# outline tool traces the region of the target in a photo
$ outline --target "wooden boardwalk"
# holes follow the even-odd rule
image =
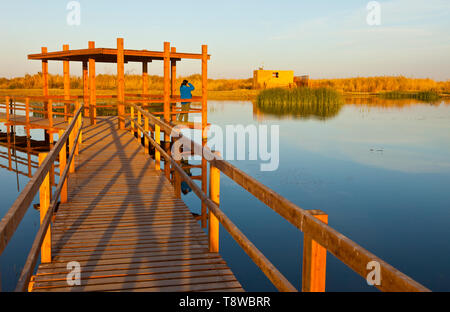
[[[96,126],[84,126],[83,131],[83,141],[75,165],[77,170],[69,177],[68,192],[68,202],[60,205],[52,226],[52,263],[39,265],[32,287],[32,291],[243,291],[242,287],[219,254],[208,252],[208,238],[182,200],[175,197],[173,187],[161,172],[155,170],[152,159],[144,153],[144,149],[128,131],[117,129],[117,117],[100,118]],[[66,264],[75,260],[81,265],[81,286],[68,286],[66,279],[69,270]]]

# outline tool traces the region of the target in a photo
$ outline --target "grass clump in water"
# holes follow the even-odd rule
[[[385,99],[414,99],[422,101],[430,101],[428,102],[436,101],[440,99],[440,97],[439,93],[429,90],[431,91],[411,92],[393,91],[381,93],[380,96],[381,97]]]
[[[261,91],[257,97],[257,104],[260,110],[264,113],[279,115],[293,115],[305,118],[315,117],[321,119],[325,119],[331,117],[336,116],[342,107],[343,101],[341,94],[335,90],[328,88],[321,88],[315,89],[304,87],[300,88],[290,89],[275,88]]]

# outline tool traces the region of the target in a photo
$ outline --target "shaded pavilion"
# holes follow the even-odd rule
[[[202,97],[194,97],[191,102],[201,102],[202,128],[203,138],[206,138],[205,129],[207,125],[207,63],[210,58],[207,52],[207,45],[202,45],[200,53],[189,53],[177,52],[176,47],[171,47],[169,42],[164,42],[163,51],[134,50],[124,48],[124,38],[117,38],[117,48],[97,48],[94,41],[90,41],[87,49],[69,49],[69,45],[63,45],[63,51],[48,52],[46,47],[41,47],[41,53],[28,55],[28,60],[42,60],[43,92],[44,98],[49,98],[48,61],[63,61],[64,91],[64,101],[73,98],[70,93],[70,62],[81,62],[83,77],[83,99],[85,106],[85,117],[90,117],[91,123],[95,123],[97,103],[96,84],[96,74],[95,69],[96,63],[117,63],[117,100],[118,116],[124,115],[125,111],[124,101],[138,102],[143,104],[158,103],[164,103],[164,109],[161,113],[168,123],[177,112],[172,109],[172,105],[180,101],[180,97],[175,95],[176,85],[176,74],[177,62],[186,59],[201,60]],[[125,94],[124,65],[131,62],[142,63],[142,94]],[[164,68],[164,92],[162,97],[148,94],[148,64],[154,61],[162,61]],[[119,129],[125,129],[124,120],[119,118]],[[128,96],[140,98],[137,100],[129,99]]]

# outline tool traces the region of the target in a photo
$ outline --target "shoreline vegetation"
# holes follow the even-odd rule
[[[309,87],[313,89],[332,89],[345,96],[377,96],[387,99],[415,99],[427,101],[437,100],[441,97],[450,97],[450,80],[444,81],[435,81],[431,79],[424,79],[408,78],[400,76],[392,77],[379,77],[332,79],[311,79]],[[252,78],[248,79],[208,79],[208,98],[212,100],[255,100],[262,90],[252,90]],[[0,77],[0,96],[7,95],[21,96],[26,95],[42,95],[42,75],[40,73],[33,75],[9,79]],[[97,94],[106,95],[116,94],[116,75],[100,75],[96,77]],[[138,75],[125,75],[125,82],[126,92],[133,93],[141,93],[142,87],[142,77]],[[64,82],[62,75],[49,75],[49,94],[54,95],[62,95]],[[149,76],[149,92],[153,94],[162,94],[163,84],[163,76]],[[181,84],[183,79],[187,79],[193,83],[196,88],[192,95],[201,96],[201,78],[199,74],[190,76],[177,78],[177,85]],[[70,82],[72,95],[82,95],[83,82],[81,77],[71,76]]]

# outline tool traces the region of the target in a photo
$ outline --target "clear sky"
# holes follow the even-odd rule
[[[385,75],[404,75],[408,77],[427,77],[439,80],[450,80],[450,0],[401,0],[379,1],[381,10],[381,25],[370,26],[367,22],[368,11],[366,7],[369,1],[355,0],[335,1],[267,0],[196,0],[172,1],[134,0],[123,1],[111,0],[79,0],[81,7],[80,26],[68,26],[67,21],[67,0],[0,0],[0,11],[1,43],[0,76],[11,77],[37,73],[41,67],[40,62],[27,60],[27,54],[40,52],[40,46],[47,46],[50,51],[61,50],[63,44],[69,44],[73,48],[85,48],[89,40],[96,41],[96,47],[115,47],[117,37],[125,37],[125,47],[133,49],[162,50],[163,41],[169,41],[181,52],[200,52],[202,44],[208,44],[211,57],[209,75],[213,78],[250,78],[253,70],[262,65],[267,69],[294,70],[297,75],[308,74],[313,78],[328,78]],[[183,75],[200,72],[199,62],[186,61],[180,64],[178,72]],[[97,71],[101,73],[115,73],[115,65],[97,65]],[[150,73],[162,74],[162,62],[155,62],[149,66]],[[140,67],[136,65],[126,65],[127,73],[140,73]],[[50,73],[62,73],[62,66],[50,63]],[[75,64],[71,66],[71,74],[79,75],[81,65]]]

